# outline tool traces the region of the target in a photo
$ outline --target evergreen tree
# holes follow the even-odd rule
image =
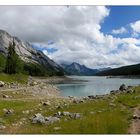
[[[15,45],[16,45],[14,41],[14,39],[12,43],[9,43],[8,52],[7,60],[6,61],[5,72],[9,74],[14,74],[21,71],[21,65],[22,67],[21,60],[19,58],[19,57],[16,52],[15,49]]]

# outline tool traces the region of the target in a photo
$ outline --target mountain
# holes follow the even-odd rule
[[[133,65],[125,66],[121,67],[112,69],[104,71],[99,72],[95,75],[104,76],[114,76],[129,75],[140,75],[140,64],[137,64]]]
[[[108,70],[109,70],[113,69],[110,67],[106,67],[108,68],[99,68],[98,71],[100,72]]]
[[[16,45],[15,48],[16,52],[26,65],[26,68],[29,67],[30,63],[32,65],[36,65],[41,68],[39,69],[44,69],[45,71],[49,73],[56,74],[56,75],[62,73],[60,74],[64,73],[62,72],[63,70],[61,66],[60,66],[44,54],[42,52],[35,49],[34,49],[30,43],[21,41],[18,37],[11,36],[10,34],[3,30],[0,30],[0,54],[5,56],[5,57],[7,56],[7,52],[9,45],[9,43],[13,41],[13,39]]]
[[[61,65],[64,69],[66,73],[66,74],[71,75],[84,75],[87,76],[94,75],[99,71],[96,69],[91,69],[85,66],[86,65],[81,65],[75,62],[73,62],[73,63],[69,65],[63,64]]]

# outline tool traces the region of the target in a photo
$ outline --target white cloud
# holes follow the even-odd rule
[[[130,26],[133,30],[134,32],[139,33],[140,33],[140,20],[137,21],[132,23],[131,22]]]
[[[100,31],[101,27],[101,23],[105,21],[104,20],[109,14],[110,10],[104,6],[72,6],[68,7],[64,6],[0,6],[0,13],[2,13],[0,17],[0,28],[4,29],[26,41],[36,44],[41,44],[40,48],[41,47],[45,49],[42,51],[54,60],[59,63],[66,62],[70,63],[74,61],[88,66],[92,68],[112,66],[110,67],[116,67],[129,64],[133,64],[140,61],[139,53],[140,55],[140,40],[133,37],[129,38],[116,38],[111,35],[107,35]],[[53,48],[58,50],[52,53],[49,53],[45,48]],[[50,40],[55,43],[52,45],[47,45]]]
[[[122,34],[127,32],[127,30],[123,27],[119,28],[121,29],[116,29],[112,30],[112,34]]]

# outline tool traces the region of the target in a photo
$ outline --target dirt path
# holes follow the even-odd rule
[[[140,134],[140,106],[138,107],[136,107],[133,114],[133,118],[132,123],[129,129],[129,134]]]

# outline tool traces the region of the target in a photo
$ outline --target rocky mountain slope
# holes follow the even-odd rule
[[[52,70],[56,72],[62,71],[62,68],[52,60],[41,52],[41,51],[36,50],[32,47],[30,43],[21,41],[19,38],[15,37],[14,37],[5,31],[4,30],[0,30],[0,53],[4,54],[6,57],[8,48],[10,41],[11,43],[14,39],[14,41],[16,45],[15,49],[17,53],[24,62],[27,63],[38,64],[42,66],[47,70]]]

